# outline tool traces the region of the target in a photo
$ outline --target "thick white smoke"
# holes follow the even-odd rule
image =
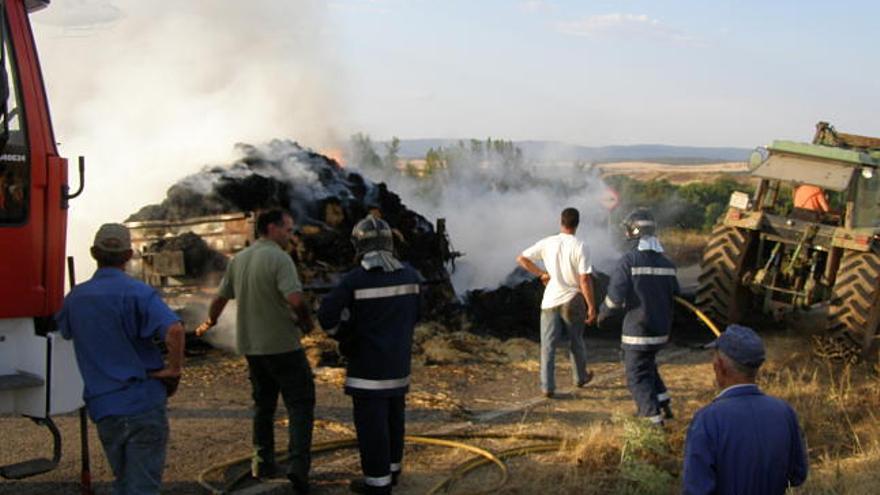
[[[166,0],[71,0],[57,2],[32,17],[61,153],[75,161],[75,155],[87,156],[86,191],[71,206],[68,252],[75,254],[83,276],[91,271],[87,248],[99,223],[121,220],[144,204],[157,202],[177,179],[212,163],[229,163],[237,142],[263,142],[276,137],[292,137],[312,147],[332,145],[340,95],[333,83],[340,81],[324,17],[325,3],[318,0],[290,0],[283,2],[267,0],[221,0],[185,2]]]
[[[434,187],[424,180],[405,177],[398,173],[381,173],[364,166],[361,172],[373,179],[387,181],[390,188],[400,195],[406,205],[433,220],[442,217],[447,219],[447,225],[454,248],[466,254],[458,260],[453,282],[458,292],[479,288],[493,288],[502,283],[516,266],[515,258],[523,250],[543,237],[559,233],[561,210],[570,206],[580,210],[581,222],[577,235],[589,246],[594,266],[606,269],[609,262],[617,253],[612,241],[616,232],[608,233],[608,212],[599,201],[608,190],[596,171],[569,163],[559,164],[551,156],[525,161],[523,168],[510,167],[493,160],[477,160],[441,173],[443,178],[435,179]]]

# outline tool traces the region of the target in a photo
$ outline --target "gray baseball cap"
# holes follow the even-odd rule
[[[129,230],[126,226],[116,223],[108,223],[102,225],[97,232],[94,239],[93,246],[103,251],[114,253],[124,252],[131,249],[131,239]]]
[[[741,325],[731,324],[725,330],[716,340],[706,346],[710,348],[716,348],[734,361],[744,366],[755,368],[759,367],[764,362],[766,357],[765,350],[762,340],[759,335],[750,328]]]

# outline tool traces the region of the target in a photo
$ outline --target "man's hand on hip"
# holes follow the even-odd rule
[[[167,398],[172,396],[177,392],[181,377],[181,371],[178,367],[177,369],[166,367],[158,371],[150,373],[149,376],[162,382],[166,390]]]

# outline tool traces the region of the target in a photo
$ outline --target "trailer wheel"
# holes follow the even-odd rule
[[[824,338],[817,339],[816,352],[822,356],[855,362],[862,358],[876,357],[878,323],[880,323],[880,255],[870,252],[846,251],[841,261],[829,306],[827,333]]]
[[[741,282],[753,236],[747,231],[719,224],[713,231],[708,244],[703,254],[695,301],[697,306],[718,324],[725,326],[730,323],[739,322],[749,309],[751,299],[751,295]]]

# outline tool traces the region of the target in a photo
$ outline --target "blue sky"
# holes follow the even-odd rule
[[[551,139],[591,145],[645,143],[754,146],[775,138],[810,139],[814,122],[825,119],[847,132],[880,135],[880,67],[875,62],[880,40],[880,3],[868,2],[770,1],[657,1],[334,0],[329,4],[328,21],[345,83],[347,125],[383,138],[496,136],[517,139]]]

